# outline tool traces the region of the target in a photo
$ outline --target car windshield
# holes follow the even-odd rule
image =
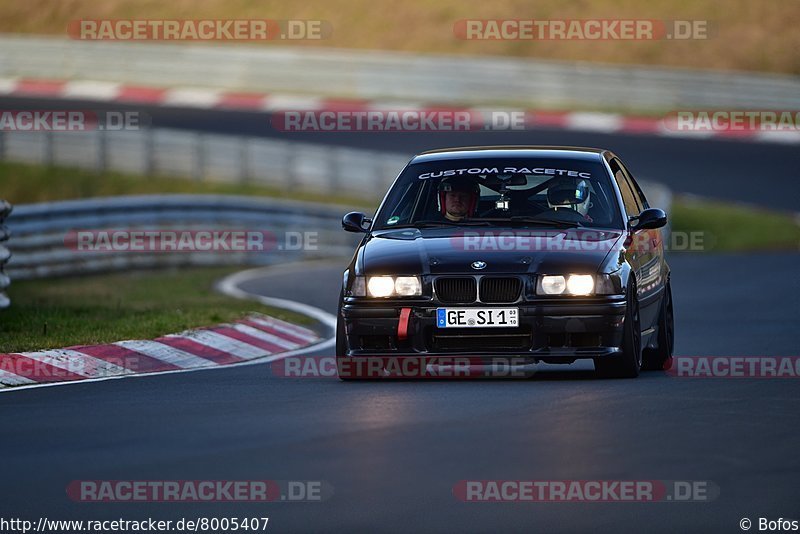
[[[616,194],[606,169],[600,161],[564,158],[488,158],[484,159],[453,159],[412,164],[407,167],[392,187],[375,219],[373,229],[379,230],[405,227],[470,226],[517,226],[619,228],[623,227]]]

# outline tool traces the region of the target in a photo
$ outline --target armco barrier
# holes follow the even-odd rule
[[[275,47],[75,41],[62,38],[5,34],[0,39],[0,78],[20,77],[89,80],[169,87],[206,87],[229,90],[437,102],[534,104],[538,106],[661,110],[703,108],[800,109],[800,80],[798,76],[613,65],[492,57],[425,55],[397,52],[288,47]]]
[[[212,134],[166,129],[142,129],[110,132],[104,130],[64,132],[40,131],[0,131],[0,159],[39,164],[86,168],[103,172],[110,170],[133,174],[156,174],[194,179],[258,184],[290,190],[299,190],[372,199],[385,190],[408,160],[408,156],[360,149],[291,142],[262,138]]]
[[[7,224],[14,235],[12,246],[13,256],[7,266],[8,276],[13,279],[27,279],[138,268],[197,265],[260,265],[351,254],[358,236],[341,231],[341,216],[348,209],[309,203],[236,196],[198,195],[145,195],[141,196],[125,196],[23,205],[18,205]],[[71,231],[92,229],[158,230],[245,230],[266,232],[275,237],[275,246],[262,252],[232,251],[223,250],[184,252],[79,251],[67,244],[66,237]]]
[[[341,195],[377,202],[411,157],[395,153],[257,138],[206,134],[179,130],[146,129],[136,131],[116,132],[112,135],[102,131],[74,132],[0,132],[0,141],[6,149],[0,153],[0,159],[29,163],[84,168],[100,171],[117,171],[135,175],[155,174],[193,179],[269,186],[287,190]],[[641,183],[651,198],[654,194],[663,199],[650,204],[667,209],[670,202],[668,189],[656,183]]]
[[[9,307],[10,301],[5,291],[10,283],[10,278],[4,271],[4,266],[9,259],[11,254],[8,248],[1,243],[7,241],[10,235],[9,229],[3,224],[5,219],[8,217],[12,210],[12,206],[5,200],[0,200],[0,309]]]

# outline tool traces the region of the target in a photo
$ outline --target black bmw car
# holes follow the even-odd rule
[[[397,177],[372,219],[361,213],[348,213],[341,221],[345,230],[365,233],[344,275],[335,342],[341,379],[360,376],[341,369],[363,360],[467,357],[483,364],[513,356],[519,363],[571,363],[577,359],[593,359],[596,372],[609,377],[637,377],[641,369],[663,369],[671,365],[674,334],[669,268],[664,257],[662,229],[667,221],[665,211],[651,207],[635,179],[616,155],[600,148],[532,147],[472,147],[428,151],[413,158]]]

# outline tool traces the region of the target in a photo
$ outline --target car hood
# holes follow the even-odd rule
[[[504,230],[500,229],[452,230],[437,230],[397,229],[398,230],[374,232],[360,249],[359,263],[364,274],[405,274],[504,273],[508,274],[525,273],[602,272],[607,257],[614,257],[616,262],[624,232],[613,230],[566,229],[562,230]],[[484,269],[474,269],[471,264],[477,261],[486,262]]]

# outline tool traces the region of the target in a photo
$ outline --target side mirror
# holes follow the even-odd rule
[[[343,229],[349,232],[355,232],[366,233],[367,231],[365,224],[371,223],[371,220],[367,218],[365,214],[360,212],[350,212],[345,215],[342,220],[342,225]]]
[[[667,215],[662,209],[656,208],[650,208],[643,211],[637,216],[629,218],[628,224],[630,229],[637,231],[647,229],[656,229],[665,226],[667,222]]]

